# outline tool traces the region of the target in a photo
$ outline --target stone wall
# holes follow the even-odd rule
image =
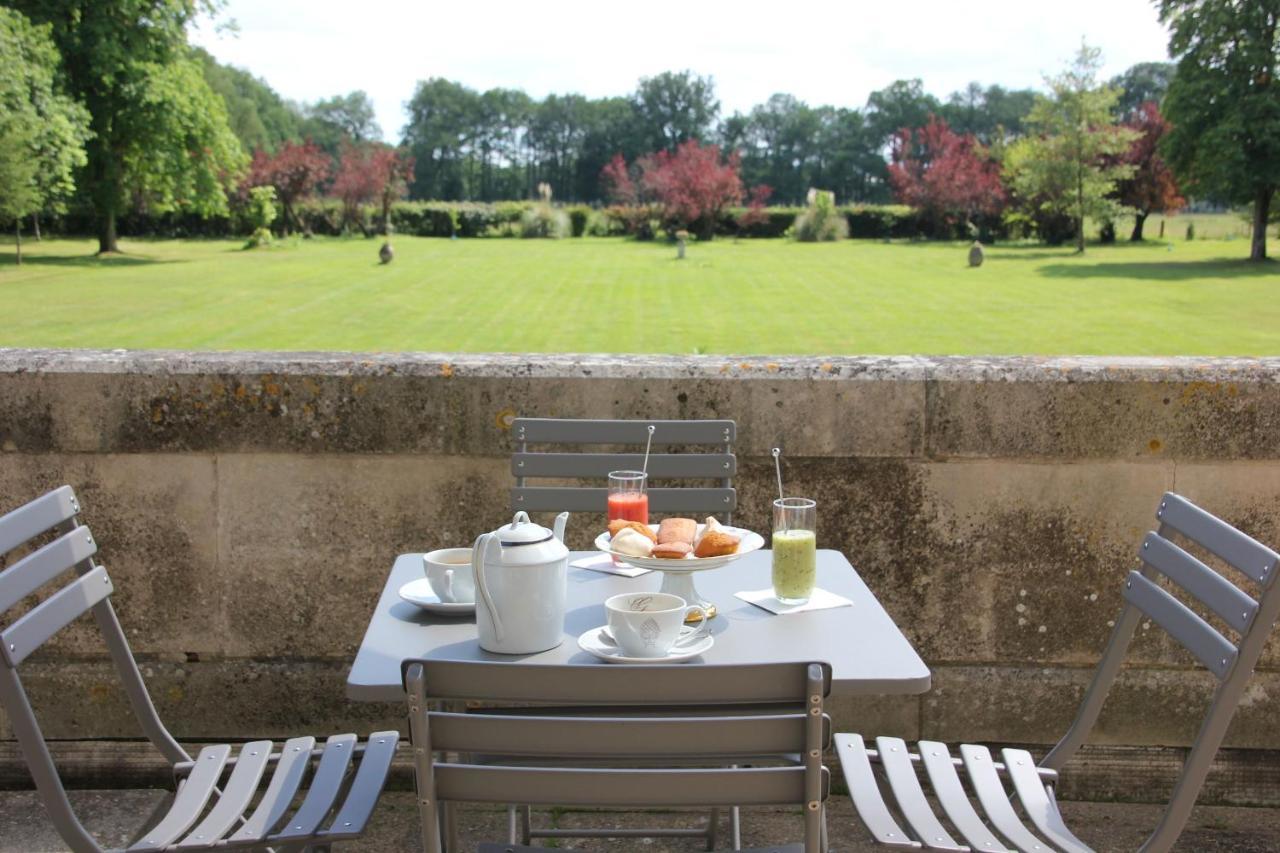
[[[400,708],[350,704],[343,697],[344,674],[395,554],[463,543],[507,517],[511,416],[733,418],[739,423],[739,523],[766,530],[773,486],[769,447],[782,446],[791,490],[820,500],[820,543],[846,553],[934,670],[932,693],[838,705],[840,724],[900,736],[1049,743],[1065,729],[1120,606],[1119,586],[1164,489],[1174,489],[1270,544],[1280,543],[1280,359],[886,358],[774,359],[298,354],[0,350],[0,512],[65,482],[75,486],[118,589],[114,600],[164,716],[181,738],[239,737],[398,723]],[[1190,743],[1212,681],[1158,628],[1144,626],[1097,734],[1098,742],[1146,747]],[[53,737],[81,739],[136,735],[107,669],[90,621],[67,631],[22,670]],[[1280,749],[1280,645],[1273,641],[1228,738],[1231,747]],[[585,548],[596,521],[571,521],[571,543]]]

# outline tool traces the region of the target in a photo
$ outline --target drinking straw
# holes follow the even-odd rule
[[[656,430],[655,426],[651,424],[647,428],[648,436],[642,468],[642,472],[647,480],[647,464],[650,452],[650,449],[653,436]]]
[[[780,448],[776,447],[772,449],[772,455],[774,459],[779,492],[779,500],[784,501],[785,499],[782,480],[780,462]],[[782,511],[783,529],[785,531],[789,529],[789,518],[785,506],[780,504]]]

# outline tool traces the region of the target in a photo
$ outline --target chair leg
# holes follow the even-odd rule
[[[714,851],[717,843],[718,836],[719,808],[714,806],[710,811],[708,819],[706,851]]]
[[[517,837],[517,806],[513,805],[508,805],[507,810],[508,827],[507,836],[507,843],[515,845],[519,840]]]
[[[520,807],[521,827],[521,843],[526,846],[531,845],[531,806],[525,805]]]
[[[827,819],[827,814],[823,806],[821,819],[820,832],[820,848],[823,853],[829,853],[829,843]]]
[[[738,851],[742,850],[741,833],[740,807],[732,806],[730,812],[730,834],[732,846],[732,850]]]

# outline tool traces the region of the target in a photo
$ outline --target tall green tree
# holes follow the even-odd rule
[[[1168,90],[1176,71],[1176,64],[1168,62],[1145,62],[1136,64],[1128,69],[1122,74],[1112,78],[1109,85],[1118,89],[1120,93],[1116,106],[1116,110],[1122,118],[1133,118],[1143,105],[1149,102],[1161,103]]]
[[[1280,0],[1159,0],[1161,21],[1171,30],[1169,53],[1178,60],[1177,71],[1161,109],[1173,126],[1164,143],[1164,151],[1186,190],[1194,195],[1253,205],[1253,231],[1250,258],[1255,261],[1266,260],[1266,231],[1272,202],[1280,182],[1280,80]]]
[[[299,135],[315,143],[331,156],[339,156],[344,145],[357,145],[381,139],[382,132],[376,120],[373,102],[366,92],[359,90],[343,95],[338,95],[318,101],[302,108],[303,117],[299,124]]]
[[[205,80],[211,89],[223,98],[230,126],[246,153],[261,149],[273,153],[283,142],[301,140],[300,124],[303,117],[263,80],[242,69],[220,63],[211,55],[202,49],[196,48],[192,52],[201,65]]]
[[[636,130],[642,135],[644,150],[663,150],[674,151],[678,145],[689,140],[708,140],[719,114],[720,104],[716,98],[713,79],[686,70],[679,72],[664,72],[655,76],[641,79],[631,100],[636,119]]]
[[[85,105],[90,115],[92,136],[86,147],[88,162],[81,181],[93,204],[98,224],[99,251],[118,252],[117,219],[137,199],[155,213],[181,208],[204,214],[225,212],[227,187],[243,169],[248,159],[229,128],[225,104],[209,87],[187,43],[186,28],[199,12],[216,10],[214,0],[16,0],[12,4],[37,23],[50,24],[52,37],[61,55],[63,75],[70,93]]]
[[[1032,133],[1009,146],[1006,152],[1005,173],[1018,201],[1032,208],[1032,215],[1067,215],[1073,222],[1078,253],[1085,252],[1084,222],[1087,217],[1113,219],[1121,210],[1113,197],[1117,182],[1132,175],[1133,166],[1118,162],[1138,133],[1117,125],[1112,111],[1120,93],[1115,88],[1097,83],[1097,72],[1101,64],[1101,51],[1083,44],[1072,64],[1061,74],[1046,80],[1051,94],[1039,97],[1026,121]]]
[[[74,172],[85,163],[84,143],[88,133],[88,115],[82,107],[60,91],[55,82],[59,58],[46,26],[35,26],[20,12],[0,7],[0,218],[14,222],[17,242],[17,260],[21,263],[21,220],[25,216],[60,207],[74,190]]]

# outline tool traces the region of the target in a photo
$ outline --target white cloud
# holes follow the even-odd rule
[[[222,61],[251,70],[289,99],[309,101],[362,88],[372,95],[385,135],[396,139],[404,122],[403,108],[417,81],[438,75],[481,90],[496,86],[519,88],[536,97],[575,91],[593,97],[627,94],[641,76],[688,68],[714,77],[724,113],[748,109],[776,92],[787,92],[813,105],[862,106],[870,92],[900,78],[921,77],[927,90],[942,97],[973,80],[1013,87],[1036,86],[1075,52],[1082,38],[1103,50],[1108,77],[1138,62],[1165,59],[1167,37],[1149,0],[1075,0],[1067,16],[1060,4],[1006,0],[962,4],[949,0],[884,3],[729,4],[645,5],[572,0],[546,5],[504,0],[423,3],[406,0],[273,0],[269,3],[231,0],[220,17],[237,20],[240,35],[220,34],[206,21],[192,37]]]

